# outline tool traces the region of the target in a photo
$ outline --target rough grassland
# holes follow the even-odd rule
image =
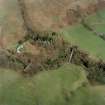
[[[15,44],[16,44],[18,40],[22,39],[22,38],[24,35],[23,20],[20,13],[17,0],[0,0],[0,31],[1,29],[0,34],[0,48],[3,47],[6,49],[7,48],[13,48]]]

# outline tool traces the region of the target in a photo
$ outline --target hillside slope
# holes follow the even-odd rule
[[[95,89],[89,85],[87,80],[85,76],[86,75],[83,69],[80,67],[73,65],[65,65],[58,69],[59,70],[49,71],[43,72],[35,76],[30,78],[26,78],[22,77],[17,73],[10,70],[0,70],[0,86],[1,84],[0,91],[0,104],[3,105],[24,105],[22,104],[31,105],[37,105],[41,104],[46,105],[75,105],[99,105],[103,105],[105,104],[104,95],[103,91],[99,93],[100,89],[97,88]]]
[[[85,7],[89,7],[87,6],[93,4],[97,3],[95,1],[93,2],[90,0],[86,1],[88,0],[78,0],[80,1],[76,0],[51,0],[53,1],[47,0],[24,0],[24,2],[26,5],[27,10],[28,18],[32,24],[34,28],[38,28],[39,30],[41,27],[41,30],[52,29],[56,30],[57,29],[61,28],[67,25],[68,25],[67,14],[68,10],[71,8],[76,8],[77,5],[79,5],[84,8]],[[72,23],[73,19],[72,14],[69,18],[69,21],[70,19]],[[33,11],[34,9],[34,13]]]
[[[105,23],[105,0],[0,0],[0,105],[105,105],[105,57],[105,46],[105,29],[104,31]]]

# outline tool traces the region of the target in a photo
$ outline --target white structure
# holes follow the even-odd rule
[[[20,54],[22,49],[25,47],[23,45],[19,45],[16,50],[17,53]]]

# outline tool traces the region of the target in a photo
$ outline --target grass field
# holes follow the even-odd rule
[[[42,72],[32,77],[27,77],[27,78],[22,76],[16,72],[9,70],[0,70],[0,105],[104,105],[105,103],[104,97],[105,95],[102,91],[102,94],[98,92],[89,86],[88,81],[87,83],[86,75],[84,71],[81,67],[77,67],[74,65],[68,65],[68,64],[63,66],[56,71],[57,70],[52,71],[48,71]]]
[[[76,24],[76,25],[65,28],[62,30],[60,31],[64,34],[61,35],[64,35],[64,38],[71,43],[75,45],[78,45],[80,49],[87,51],[92,57],[95,57],[100,58],[104,60],[105,60],[105,41],[99,37],[94,34],[94,33],[89,31],[80,24]],[[87,20],[88,24],[95,24],[94,27],[94,29],[98,32],[105,32],[105,23],[104,25],[105,21],[105,11],[102,11],[98,13],[88,17]],[[98,24],[96,23],[101,23],[102,21],[102,24]]]
[[[94,29],[98,32],[105,32],[105,10],[101,10],[103,11],[100,11],[96,13],[95,14],[88,17],[87,20],[88,24],[92,25]]]

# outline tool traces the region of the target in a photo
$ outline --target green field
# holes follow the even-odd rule
[[[99,37],[97,36],[92,32],[91,32],[85,28],[80,24],[78,24],[71,26],[67,27],[62,30],[61,29],[62,34],[66,40],[75,45],[78,45],[79,48],[85,51],[87,51],[87,53],[88,53],[93,57],[95,57],[105,60],[105,41]],[[96,14],[92,15],[87,18],[86,19],[88,23],[88,24],[92,25],[95,24],[94,27],[94,29],[98,32],[105,32],[105,12],[104,10]],[[101,24],[98,23],[103,23]]]
[[[24,77],[17,73],[17,72],[9,70],[0,70],[0,105],[105,105],[105,94],[98,89],[96,89],[98,88],[94,89],[88,84],[86,77],[86,73],[84,71],[81,67],[77,67],[74,65],[70,65],[66,64],[57,70],[51,71],[45,71],[38,74],[32,77]],[[98,90],[100,91],[98,92],[97,90]]]
[[[103,11],[100,11],[96,13],[95,14],[88,17],[87,17],[86,21],[87,19],[88,24],[92,25],[95,30],[97,30],[97,32],[105,32],[105,10],[101,10]]]

